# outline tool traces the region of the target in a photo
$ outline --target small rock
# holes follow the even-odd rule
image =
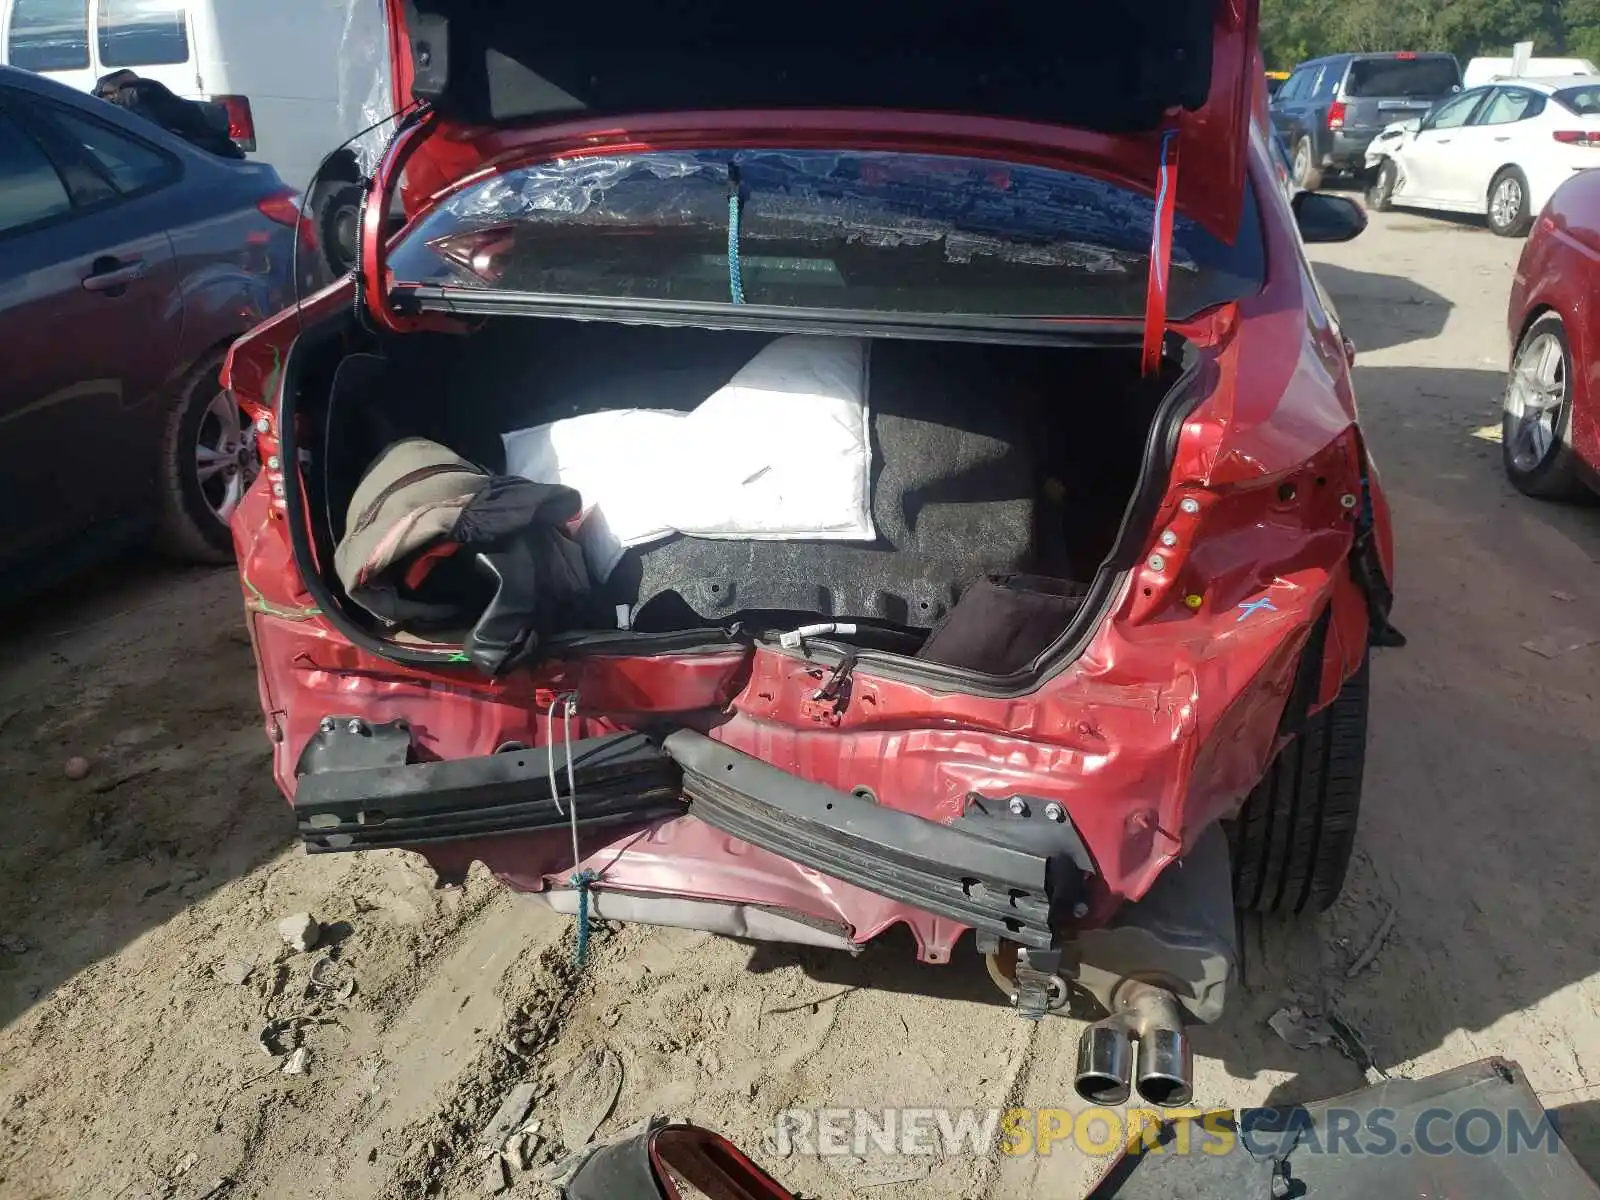
[[[614,934],[618,934],[624,931],[626,927],[625,923],[621,921],[613,920],[607,923],[609,931]]]
[[[308,1047],[303,1046],[294,1050],[288,1057],[282,1069],[282,1074],[293,1076],[305,1074],[308,1066],[310,1054]]]
[[[192,1169],[198,1162],[198,1155],[192,1151],[185,1154],[181,1160],[175,1165],[171,1173],[171,1178],[177,1178],[182,1176]]]
[[[254,964],[242,958],[231,958],[219,964],[213,969],[216,976],[225,982],[237,986],[247,982],[254,969]]]
[[[483,1190],[486,1194],[495,1195],[504,1191],[511,1185],[505,1161],[501,1156],[497,1155],[487,1162],[483,1182]]]
[[[1577,598],[1572,594],[1561,590],[1551,591],[1551,596],[1558,601],[1567,602],[1572,602]]]
[[[72,756],[67,759],[64,765],[64,771],[67,778],[76,781],[85,779],[91,773],[91,765],[90,760],[82,756]]]
[[[20,936],[11,934],[0,935],[0,950],[15,955],[20,955],[26,953],[30,947],[28,942]]]
[[[278,932],[288,946],[297,951],[308,951],[318,944],[321,934],[321,925],[310,913],[296,913],[281,920],[277,926]]]
[[[609,1028],[614,1028],[620,1021],[620,1010],[613,1010],[602,1016],[602,1023]]]

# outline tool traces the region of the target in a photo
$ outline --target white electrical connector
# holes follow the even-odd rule
[[[780,644],[785,649],[796,649],[801,647],[807,639],[833,634],[844,635],[854,635],[859,631],[856,623],[845,623],[831,622],[804,626],[792,631],[781,633]]]

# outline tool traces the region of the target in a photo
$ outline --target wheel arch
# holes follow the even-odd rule
[[[1530,308],[1517,331],[1512,351],[1513,359],[1525,338],[1535,323],[1547,314],[1554,314],[1561,319],[1564,328],[1568,323],[1565,318],[1555,306],[1547,302],[1543,302]],[[1571,337],[1569,332],[1569,343]]]
[[[331,154],[323,163],[317,173],[315,185],[312,189],[314,193],[333,185],[360,183],[365,177],[353,148],[346,146]]]
[[[1486,204],[1491,196],[1494,188],[1503,175],[1508,171],[1515,170],[1521,175],[1525,183],[1528,181],[1528,172],[1516,161],[1507,161],[1498,166],[1491,174],[1490,179],[1484,194]]]

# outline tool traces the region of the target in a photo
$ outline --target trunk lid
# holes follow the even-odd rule
[[[473,129],[671,113],[794,110],[870,110],[935,113],[1041,123],[1084,131],[1086,151],[1107,175],[1154,192],[1167,141],[1188,165],[1172,184],[1174,207],[1230,242],[1238,228],[1255,89],[1264,86],[1255,50],[1258,0],[1156,0],[1135,6],[974,6],[942,0],[870,6],[833,2],[807,8],[803,23],[729,0],[702,0],[666,7],[630,0],[618,5],[542,9],[472,0],[389,0],[396,106],[425,98],[458,139]]]

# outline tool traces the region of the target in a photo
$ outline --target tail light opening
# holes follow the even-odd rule
[[[1600,129],[1594,130],[1558,130],[1551,133],[1554,139],[1563,144],[1589,148],[1600,147]]]
[[[256,132],[250,102],[247,96],[231,94],[212,96],[211,101],[222,106],[228,117],[228,136],[245,152],[254,152],[257,148]]]
[[[301,195],[290,188],[267,196],[258,201],[257,208],[264,216],[278,224],[297,230],[302,246],[309,250],[317,249],[317,239],[315,226],[309,216],[301,215]]]
[[[1329,105],[1327,124],[1329,129],[1342,129],[1345,125],[1347,110],[1346,105],[1343,101],[1335,100]]]

